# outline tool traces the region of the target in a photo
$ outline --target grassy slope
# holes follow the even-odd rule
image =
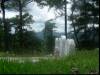
[[[41,60],[40,62],[36,63],[27,62],[23,64],[24,63],[20,63],[20,64],[16,62],[12,62],[8,63],[7,61],[0,60],[0,73],[8,73],[6,74],[10,73],[13,73],[20,74],[18,73],[22,74],[20,73],[27,74],[45,74],[43,73],[48,74],[59,74],[61,73],[66,74],[70,73],[72,67],[77,67],[79,69],[80,73],[87,73],[91,70],[98,70],[99,64],[99,51],[97,50],[93,50],[95,51],[78,51],[74,54],[69,56],[70,57],[66,57],[62,59],[50,60]]]

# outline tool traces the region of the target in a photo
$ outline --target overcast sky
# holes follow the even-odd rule
[[[55,17],[54,8],[52,8],[52,9],[48,11],[48,7],[45,7],[41,9],[42,8],[38,7],[36,3],[31,3],[27,6],[29,10],[28,12],[32,15],[34,20],[35,20],[35,23],[31,25],[32,29],[33,30],[37,32],[39,32],[43,30],[45,22],[48,20],[56,18]],[[63,16],[59,18],[55,21],[56,23],[57,28],[56,29],[55,28],[56,32],[64,32],[64,17]],[[6,11],[6,18],[10,18],[16,15],[17,14],[19,13],[12,11]],[[68,22],[68,32],[70,29],[70,25],[69,27],[70,22]],[[70,14],[71,13],[69,9],[68,10],[68,14]],[[70,8],[70,5],[68,5],[68,8]],[[1,13],[0,16],[1,17],[2,17]]]

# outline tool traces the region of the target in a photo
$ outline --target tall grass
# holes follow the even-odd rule
[[[20,63],[16,61],[11,62],[7,62],[7,60],[0,60],[0,73],[3,74],[70,74],[71,72],[71,70],[73,67],[78,68],[81,74],[87,74],[89,71],[94,70],[99,70],[99,51],[97,50],[92,51],[88,51],[84,50],[86,51],[78,51],[74,54],[71,55],[67,57],[56,59],[40,60],[40,62],[34,63],[33,63],[29,61],[22,63]]]

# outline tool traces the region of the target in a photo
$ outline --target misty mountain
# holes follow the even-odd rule
[[[36,36],[40,39],[44,39],[44,35],[43,31],[39,32],[36,32]],[[53,35],[57,38],[58,38],[65,34],[64,32],[53,32]],[[68,38],[73,38],[73,33],[68,33]]]

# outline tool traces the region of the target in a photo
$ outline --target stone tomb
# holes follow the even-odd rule
[[[65,36],[61,36],[61,38],[56,38],[55,41],[55,46],[54,55],[56,56],[60,56],[60,57],[69,55],[69,54],[75,50],[75,43],[73,39],[68,39],[66,40]]]

